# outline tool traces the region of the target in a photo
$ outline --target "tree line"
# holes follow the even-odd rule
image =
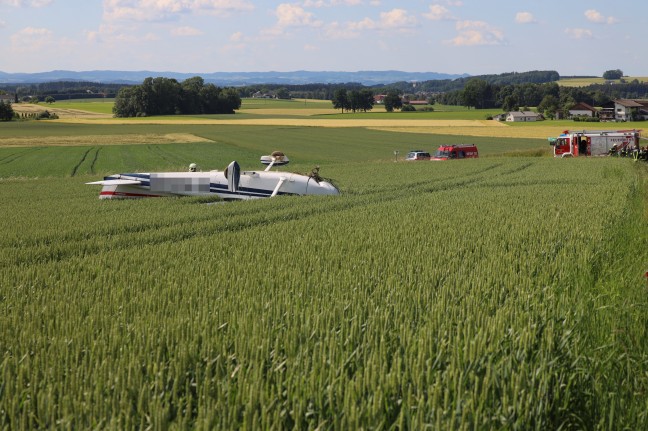
[[[529,83],[513,85],[502,85],[492,84],[480,79],[473,79],[468,81],[463,89],[437,95],[436,100],[442,104],[494,109],[499,108],[505,111],[517,110],[524,107],[537,107],[539,112],[551,112],[568,110],[578,102],[583,102],[593,106],[601,106],[615,99],[622,98],[643,98],[648,97],[648,84],[635,82],[627,84],[599,85],[592,85],[585,87],[569,87],[559,86],[556,82],[539,84]]]
[[[117,94],[112,113],[117,117],[128,117],[183,114],[233,114],[241,105],[241,98],[235,89],[218,87],[213,84],[205,84],[202,77],[197,76],[188,79],[180,83],[175,79],[160,77],[154,78],[150,77],[145,79],[141,85],[122,87]]]
[[[557,81],[561,78],[557,71],[530,71],[528,72],[512,72],[499,74],[483,75],[453,79],[437,80],[433,80],[421,82],[398,82],[387,85],[379,86],[374,86],[374,89],[379,92],[385,93],[390,90],[396,90],[404,93],[413,92],[436,93],[443,93],[461,90],[473,79],[480,79],[492,85],[507,85],[533,83],[537,84]]]

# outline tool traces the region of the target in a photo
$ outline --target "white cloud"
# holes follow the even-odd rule
[[[52,3],[52,0],[0,0],[0,5],[4,4],[15,7],[30,7],[39,8],[47,6]]]
[[[447,20],[451,20],[456,19],[447,8],[441,5],[435,4],[429,6],[429,12],[422,14],[426,18],[434,21]]]
[[[16,50],[37,51],[48,45],[53,43],[52,38],[52,33],[49,29],[43,28],[27,27],[12,35],[10,39],[12,48]]]
[[[253,4],[247,0],[103,0],[104,18],[111,21],[129,20],[138,21],[154,21],[172,18],[176,15],[184,13],[200,14],[205,13],[219,15],[225,15],[232,12],[248,11],[254,9]]]
[[[204,34],[204,32],[200,30],[193,27],[187,26],[180,26],[182,27],[177,27],[172,29],[171,32],[174,36],[187,37],[194,36],[198,36]]]
[[[416,25],[416,17],[409,15],[408,12],[402,9],[394,9],[388,12],[382,12],[380,15],[380,20],[376,21],[367,17],[360,21],[347,23],[348,28],[352,30],[370,30],[393,29],[406,29]]]
[[[588,21],[596,23],[607,24],[614,24],[620,21],[616,18],[611,16],[606,17],[598,11],[593,9],[585,11],[584,15]]]
[[[593,35],[592,31],[588,29],[578,28],[569,28],[565,30],[566,35],[567,33],[571,38],[578,39],[589,39],[593,37]]]
[[[306,0],[302,3],[304,7],[312,7],[316,8],[336,6],[342,5],[343,6],[355,6],[363,4],[363,0]]]
[[[243,36],[244,36],[242,32],[234,32],[229,38],[230,41],[235,42],[239,42],[243,40]]]
[[[277,26],[281,28],[291,27],[308,26],[318,27],[322,25],[322,22],[314,19],[313,13],[308,12],[299,6],[285,3],[278,5],[275,14],[278,19]]]
[[[482,21],[458,21],[456,24],[456,28],[459,33],[455,38],[447,42],[453,45],[458,46],[493,45],[501,45],[504,41],[504,35],[502,31]]]
[[[381,28],[396,29],[403,29],[412,27],[416,25],[417,23],[416,17],[409,14],[406,10],[400,9],[394,9],[388,12],[382,12],[380,15],[380,22]]]
[[[336,21],[327,25],[325,29],[325,34],[327,38],[334,39],[348,39],[360,37],[361,32],[366,31],[394,30],[399,31],[408,31],[417,24],[417,19],[406,11],[402,9],[394,9],[387,12],[381,12],[379,20],[375,20],[366,16],[363,20],[349,22],[342,24]]]
[[[525,24],[532,23],[536,22],[536,21],[532,13],[528,12],[518,12],[515,18],[515,22],[519,24]]]
[[[150,33],[144,36],[138,35],[138,27],[134,25],[130,26],[124,25],[117,25],[110,23],[108,24],[102,24],[97,31],[86,31],[86,37],[87,41],[93,43],[116,44],[132,44],[141,42],[143,40],[154,40],[155,37]]]
[[[326,26],[325,31],[325,36],[329,39],[350,39],[358,37],[359,33],[355,30],[351,28],[348,24],[344,26],[337,22],[332,22]]]

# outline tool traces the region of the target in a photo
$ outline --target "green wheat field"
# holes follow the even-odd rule
[[[279,429],[636,430],[648,428],[648,266],[648,165],[611,157],[556,159],[546,155],[546,140],[466,137],[460,141],[479,145],[480,159],[444,162],[396,162],[393,150],[433,150],[441,143],[458,143],[458,137],[347,128],[196,125],[96,125],[50,122],[0,124],[0,429],[224,429]],[[222,169],[234,158],[245,168],[259,169],[258,157],[279,148],[292,159],[287,169],[307,173],[315,164],[341,188],[340,197],[287,197],[221,204],[205,197],[99,201],[97,187],[83,184],[107,174],[130,171],[183,170],[193,161],[205,169]],[[157,144],[135,142],[110,145],[111,138],[189,132],[207,142]],[[54,136],[77,136],[71,145],[48,146]],[[2,147],[2,143],[27,136],[31,143]]]

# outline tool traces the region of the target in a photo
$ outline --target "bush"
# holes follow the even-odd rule
[[[57,114],[55,113],[50,113],[50,112],[46,110],[38,113],[35,118],[37,119],[35,120],[57,119],[59,118]]]
[[[418,110],[412,105],[410,104],[404,104],[401,109],[402,112],[414,112]]]
[[[580,116],[576,116],[572,118],[573,121],[578,122],[600,122],[600,120],[598,117]]]

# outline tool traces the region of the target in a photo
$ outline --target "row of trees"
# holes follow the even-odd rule
[[[347,91],[347,89],[343,88],[336,91],[332,101],[334,109],[341,109],[343,113],[345,110],[354,112],[359,111],[367,112],[367,111],[372,110],[374,103],[374,97],[372,92],[368,89]]]
[[[336,91],[332,100],[333,105],[335,109],[341,109],[342,112],[349,111],[355,112],[360,111],[366,112],[373,109],[375,101],[373,92],[367,89],[361,90],[354,90],[348,91],[342,87]],[[394,90],[387,92],[383,100],[384,107],[387,112],[392,112],[396,109],[400,109],[403,105],[402,100],[398,92]]]
[[[146,78],[141,85],[122,87],[116,97],[113,112],[116,117],[127,117],[184,114],[233,114],[241,105],[241,98],[236,90],[228,88],[223,89],[212,84],[205,84],[203,78],[196,76],[180,83],[176,80],[162,77],[152,78]]]
[[[519,85],[494,85],[480,79],[471,79],[463,89],[436,95],[436,100],[443,104],[495,109],[499,108],[505,111],[516,110],[521,107],[549,107],[546,109],[552,110],[556,107],[560,110],[569,108],[578,102],[584,102],[594,106],[601,106],[614,99],[621,98],[644,98],[648,96],[648,84],[642,83],[617,84],[611,85],[593,85],[586,87],[568,87],[560,86],[555,82],[539,84],[528,83]]]

